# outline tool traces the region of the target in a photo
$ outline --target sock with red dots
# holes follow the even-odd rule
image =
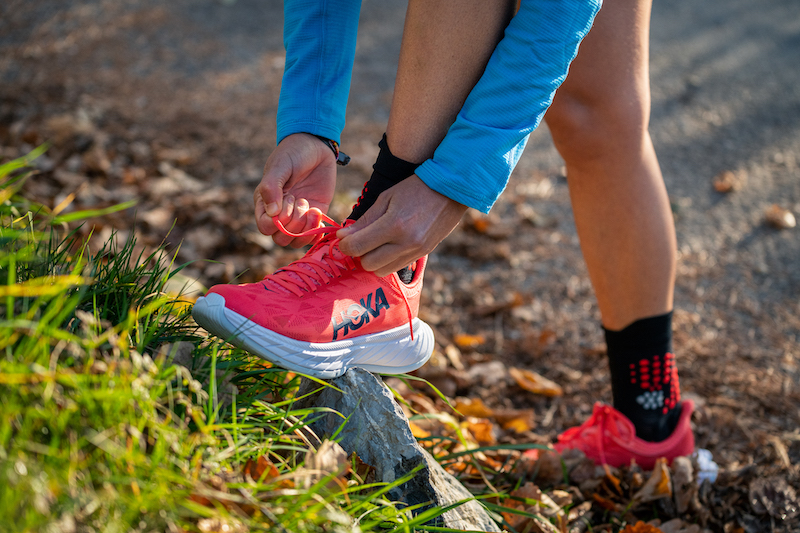
[[[671,435],[680,417],[680,390],[677,369],[672,351],[672,312],[662,315],[638,320],[618,332],[604,328],[610,367],[614,407],[633,422],[638,437],[649,442],[660,442]]]

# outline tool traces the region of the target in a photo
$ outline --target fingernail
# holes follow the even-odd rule
[[[265,211],[266,209],[266,214],[271,217],[278,215],[280,211],[278,205],[278,204],[273,202],[267,205],[266,206]]]

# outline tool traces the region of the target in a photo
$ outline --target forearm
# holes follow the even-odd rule
[[[421,165],[415,173],[432,189],[460,203],[487,213],[504,188],[530,134],[538,125],[552,101],[555,91],[565,79],[569,65],[577,53],[578,45],[588,32],[601,0],[532,0],[523,2],[493,54],[481,78],[471,92],[453,124],[432,158]]]
[[[345,123],[345,114],[355,52],[360,0],[284,0],[284,45],[286,49],[286,60],[277,115],[277,142],[293,133],[306,132],[334,140],[338,142]]]

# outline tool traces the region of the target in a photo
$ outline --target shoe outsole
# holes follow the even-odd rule
[[[414,318],[412,322],[413,341],[407,324],[379,333],[326,343],[318,343],[295,340],[270,330],[227,308],[223,295],[212,293],[198,299],[191,311],[195,321],[211,333],[282,368],[323,379],[331,379],[340,376],[350,368],[359,367],[371,372],[389,374],[399,374],[413,371],[425,364],[433,352],[434,336],[430,327],[420,319]]]

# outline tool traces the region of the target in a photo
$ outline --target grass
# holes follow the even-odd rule
[[[51,209],[21,195],[25,181],[31,178],[30,162],[44,150],[39,148],[26,157],[0,165],[0,469],[0,532],[86,533],[91,532],[367,532],[453,531],[433,525],[444,512],[459,505],[405,507],[389,500],[389,491],[410,479],[414,472],[389,484],[373,482],[369,468],[355,456],[345,457],[330,443],[319,443],[306,425],[330,409],[295,407],[302,376],[273,367],[222,341],[208,337],[190,318],[191,300],[172,292],[184,270],[162,246],[150,251],[136,242],[135,232],[123,243],[114,236],[92,250],[77,223],[89,228],[93,218],[131,207],[130,203],[89,211],[73,211],[70,197]],[[548,531],[567,527],[564,517],[543,517],[525,485],[532,473],[514,470],[512,451],[541,446],[530,444],[479,446],[463,433],[461,423],[449,414],[429,413],[411,417],[442,419],[443,432],[419,439],[441,465],[456,473],[500,524],[512,531],[538,530],[540,521]],[[332,466],[321,470],[312,467],[323,453]],[[441,392],[424,382],[446,405],[453,407]],[[424,381],[412,376],[397,376],[407,382]]]
[[[315,531],[413,531],[446,510],[434,508],[414,516],[413,509],[400,509],[385,497],[393,485],[368,483],[354,456],[342,461],[337,471],[312,472],[305,463],[316,451],[304,427],[320,410],[293,408],[300,376],[269,367],[221,341],[208,339],[190,318],[191,301],[166,291],[167,284],[186,265],[177,265],[162,247],[146,253],[133,236],[118,246],[113,238],[93,252],[74,229],[75,224],[130,206],[124,205],[93,211],[70,211],[70,198],[52,210],[19,194],[31,174],[27,167],[43,148],[24,158],[0,165],[0,411],[0,530],[60,532]]]

